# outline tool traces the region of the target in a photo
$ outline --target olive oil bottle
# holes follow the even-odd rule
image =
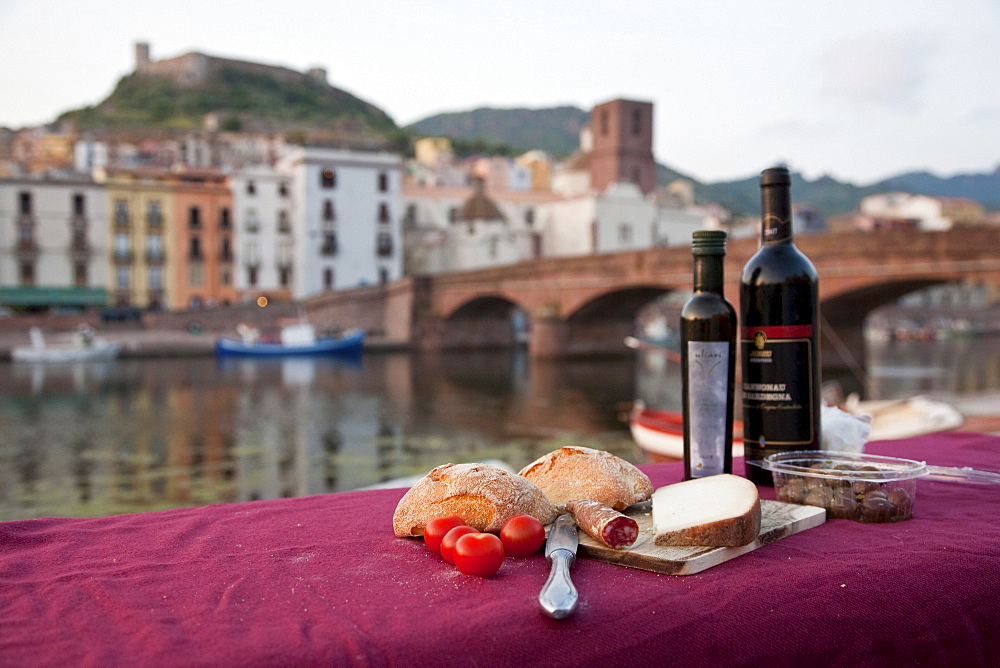
[[[737,323],[735,310],[724,297],[724,258],[726,250],[726,235],[724,231],[705,230],[693,232],[692,251],[694,260],[693,295],[685,304],[680,315],[685,480],[732,472],[733,413]]]
[[[742,411],[746,460],[758,460],[778,451],[820,449],[820,375],[818,279],[814,265],[793,243],[789,172],[785,167],[763,170],[760,180],[762,203],[761,243],[758,250],[747,262],[742,271],[740,300],[741,334]],[[773,484],[770,472],[748,463],[746,475],[757,484]]]

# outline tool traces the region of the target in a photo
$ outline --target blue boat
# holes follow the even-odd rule
[[[362,350],[364,335],[363,330],[351,330],[338,337],[316,337],[313,326],[307,323],[297,323],[282,326],[280,340],[276,342],[261,341],[255,328],[244,326],[238,327],[241,339],[222,338],[216,339],[215,350],[217,355],[263,356],[268,357],[298,355],[358,355]]]

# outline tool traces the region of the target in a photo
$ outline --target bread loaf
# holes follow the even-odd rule
[[[557,514],[539,487],[526,479],[493,466],[481,464],[449,464],[436,467],[420,480],[400,499],[393,516],[393,528],[396,536],[421,536],[428,520],[439,516],[458,515],[469,525],[480,531],[499,532],[505,522],[513,516],[524,514],[533,516],[543,524],[550,524]]]
[[[747,545],[757,539],[761,524],[761,510],[758,491],[755,485],[747,479],[728,473],[689,480],[660,488],[653,494],[652,513],[655,534],[654,544],[666,546],[691,546],[730,547]]]
[[[520,475],[535,483],[545,494],[553,505],[560,507],[573,500],[593,500],[618,510],[649,499],[653,491],[652,485],[648,477],[633,465],[608,452],[580,446],[567,446],[544,455],[520,471]]]

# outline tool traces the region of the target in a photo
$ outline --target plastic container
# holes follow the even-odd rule
[[[765,458],[759,465],[772,472],[777,500],[786,502],[823,507],[827,510],[827,517],[873,523],[904,521],[912,517],[916,496],[916,480],[929,474],[925,462],[869,454],[822,451],[799,451],[774,454]]]

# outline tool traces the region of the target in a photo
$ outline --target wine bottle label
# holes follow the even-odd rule
[[[815,421],[813,395],[813,327],[809,325],[784,326],[743,327],[741,331],[743,370],[743,415],[745,444],[750,447],[765,448],[769,445],[786,447],[793,446],[806,446],[813,443]]]
[[[688,370],[688,389],[689,405],[687,409],[689,425],[691,475],[695,478],[724,473],[725,461],[728,385],[729,341],[716,342],[688,341],[687,346]]]

